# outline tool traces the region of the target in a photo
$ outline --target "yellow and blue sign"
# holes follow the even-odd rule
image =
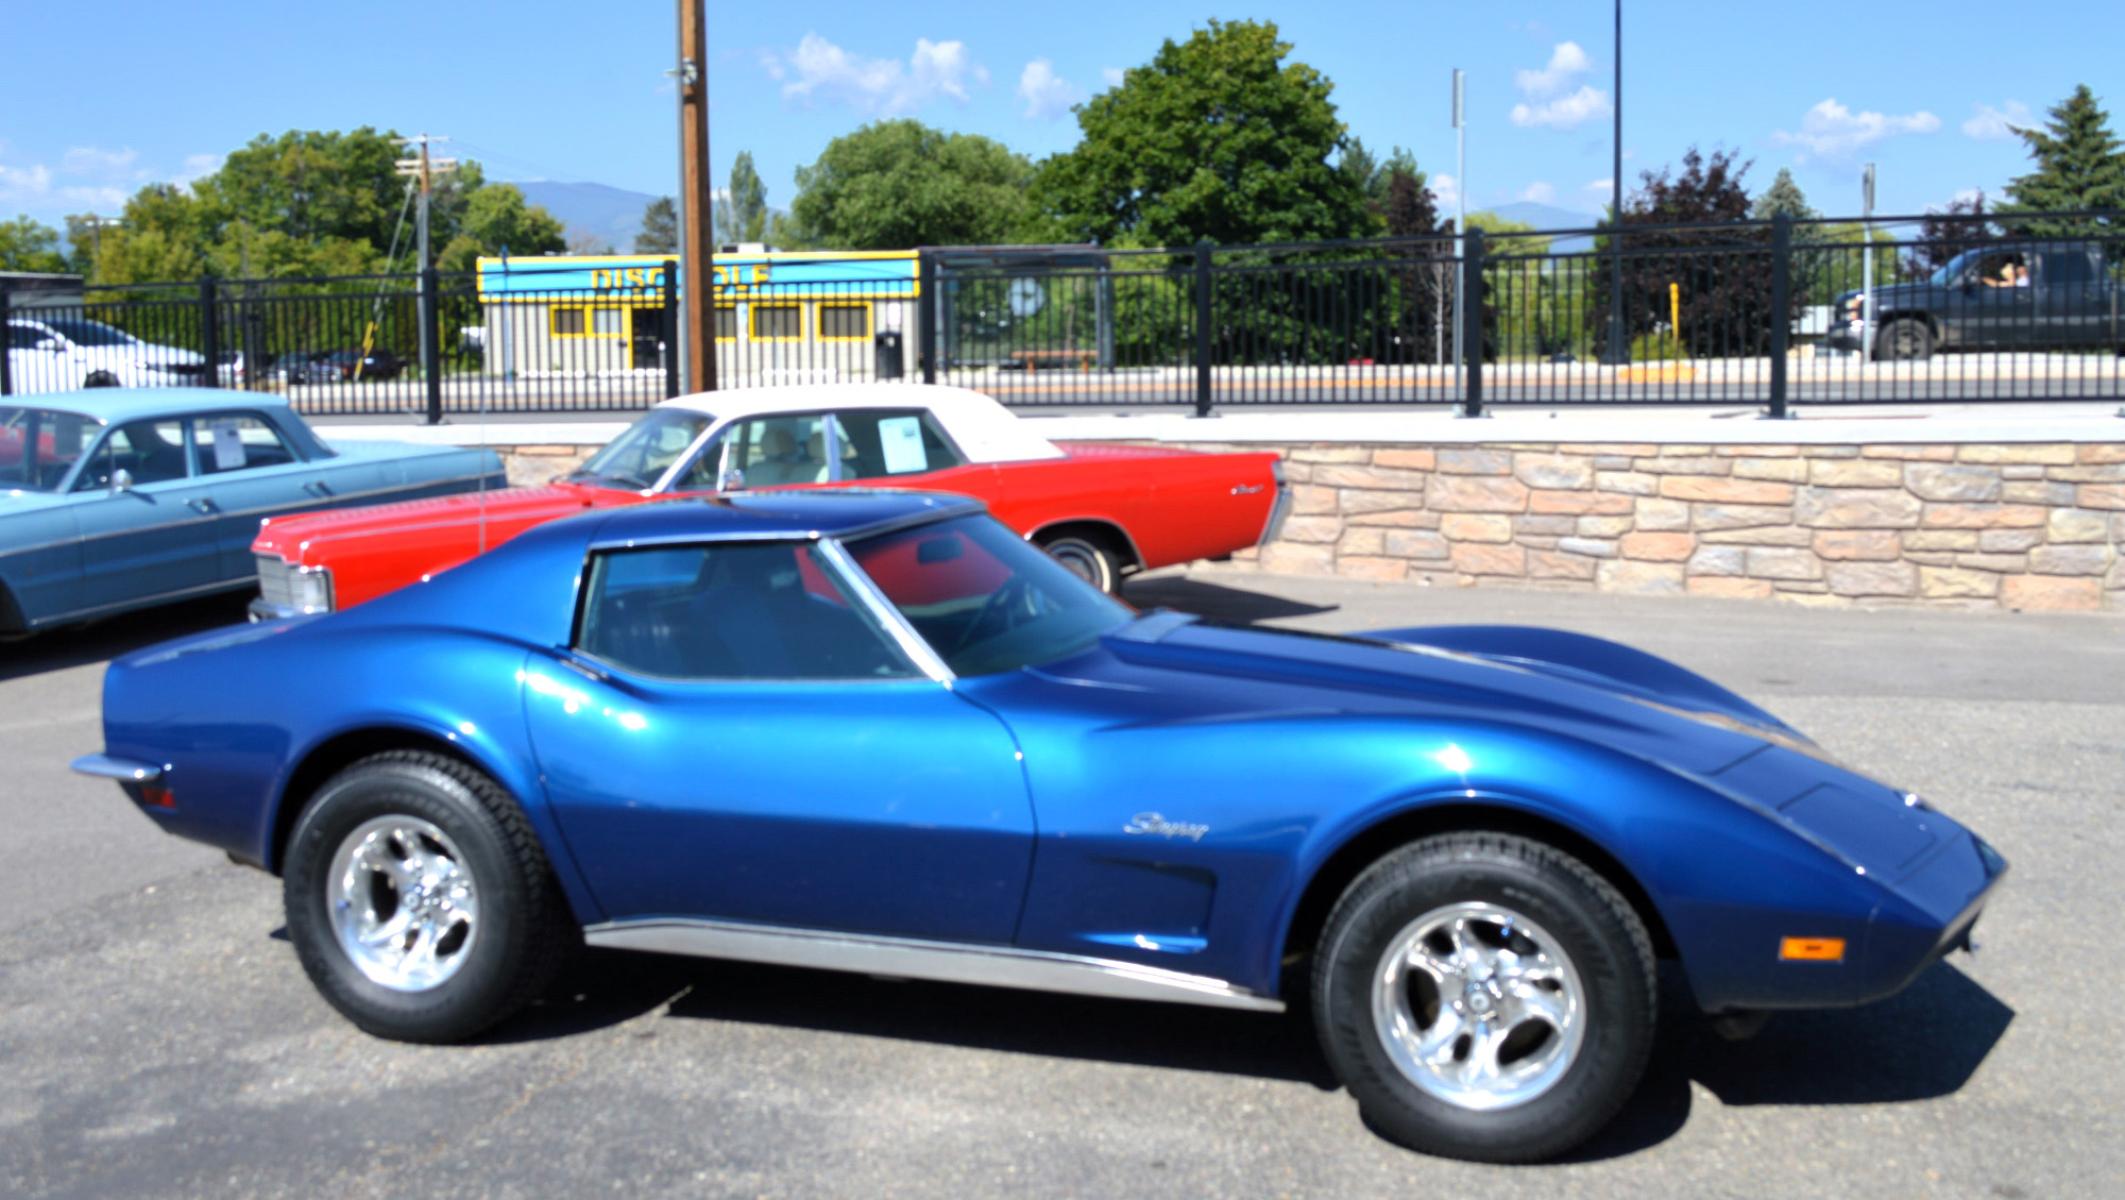
[[[912,251],[875,252],[776,252],[714,256],[712,263],[714,299],[722,304],[751,299],[907,299],[919,295],[917,255]],[[552,302],[557,292],[570,293],[568,299],[593,299],[603,295],[640,301],[664,289],[664,256],[546,256],[522,259],[478,258],[478,291],[483,299],[522,303]]]

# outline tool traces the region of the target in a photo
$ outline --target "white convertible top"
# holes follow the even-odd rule
[[[1004,462],[1065,457],[1063,452],[987,395],[967,388],[939,385],[888,383],[834,383],[742,388],[681,396],[664,401],[658,407],[680,407],[715,415],[719,423],[759,416],[855,408],[928,409],[962,451],[974,462]]]

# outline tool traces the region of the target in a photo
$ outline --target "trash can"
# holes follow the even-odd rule
[[[903,336],[899,330],[881,330],[876,333],[874,339],[874,378],[881,380],[900,379],[904,373]]]

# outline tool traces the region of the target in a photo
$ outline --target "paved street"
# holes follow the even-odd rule
[[[1651,1076],[1619,1122],[1571,1162],[1534,1168],[1483,1168],[1411,1155],[1369,1132],[1331,1081],[1305,1027],[1278,1017],[641,957],[593,957],[564,992],[470,1048],[417,1048],[373,1040],[340,1021],[310,989],[283,937],[276,881],[159,834],[109,786],[68,775],[66,760],[98,746],[97,681],[110,654],[241,616],[241,601],[215,601],[0,649],[0,1111],[0,1196],[1058,1195],[1708,1197],[1901,1196],[2024,1198],[2125,1195],[2125,961],[2114,929],[2125,766],[2125,619],[1904,611],[1820,611],[1711,600],[1413,588],[1199,570],[1136,581],[1132,600],[1321,631],[1455,621],[1549,623],[1622,639],[1670,656],[1768,705],[1854,764],[1926,794],[1999,845],[2015,870],[1976,933],[1983,950],[1934,968],[1901,998],[1861,1010],[1777,1018],[1756,1041],[1729,1045],[1685,1019],[1665,1023]]]

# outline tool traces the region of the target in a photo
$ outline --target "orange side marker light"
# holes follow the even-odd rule
[[[1784,937],[1781,942],[1779,955],[1780,961],[1842,962],[1845,951],[1845,938],[1803,937]]]

